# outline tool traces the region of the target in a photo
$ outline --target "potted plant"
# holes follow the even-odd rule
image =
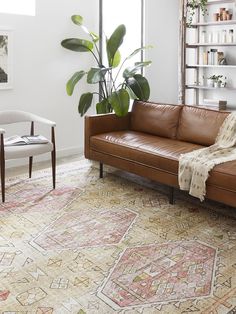
[[[214,75],[210,76],[207,80],[207,86],[212,87],[218,88],[222,87],[226,87],[226,80],[227,78],[222,75]]]
[[[120,25],[115,29],[110,38],[106,38],[106,46],[107,64],[103,64],[101,54],[97,45],[101,39],[94,33],[88,30],[83,24],[83,17],[79,15],[73,15],[71,18],[74,24],[81,27],[89,39],[71,38],[65,39],[60,43],[63,47],[72,51],[83,53],[83,52],[90,53],[96,62],[96,66],[87,71],[81,70],[75,73],[66,84],[67,95],[72,95],[76,84],[85,76],[88,84],[99,84],[99,91],[85,93],[81,95],[79,102],[78,111],[82,117],[91,106],[94,99],[99,96],[99,99],[96,104],[96,110],[98,114],[113,112],[118,116],[123,116],[127,114],[129,109],[130,99],[148,100],[150,95],[150,88],[147,79],[139,72],[142,68],[150,65],[152,61],[136,62],[130,67],[124,68],[126,62],[145,49],[150,47],[142,47],[135,50],[121,62],[121,56],[119,49],[123,42],[126,32],[125,25]],[[122,82],[118,82],[118,77],[122,71]]]
[[[188,18],[188,25],[191,26],[193,21],[193,18],[196,12],[196,9],[199,7],[203,16],[205,16],[207,13],[207,4],[208,0],[187,0]]]
[[[215,75],[213,75],[207,78],[207,86],[210,87],[214,87],[214,81]]]

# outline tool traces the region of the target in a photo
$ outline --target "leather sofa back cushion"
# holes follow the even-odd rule
[[[181,114],[177,136],[177,139],[183,141],[194,143],[206,146],[209,146],[215,143],[215,140],[222,124],[229,113],[227,112],[218,111],[201,108],[194,107],[190,106],[184,106]]]
[[[179,118],[182,106],[176,105],[171,105],[152,103],[149,102],[135,101],[133,105],[131,117],[131,130],[141,132],[152,134],[167,138],[175,139],[176,137]]]

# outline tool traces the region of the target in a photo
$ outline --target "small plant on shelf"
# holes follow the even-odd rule
[[[191,26],[193,21],[194,16],[196,13],[196,9],[199,7],[203,16],[205,16],[207,13],[207,4],[208,0],[189,0],[187,1],[188,15],[188,25]]]
[[[214,75],[210,76],[207,80],[207,85],[210,87],[226,87],[226,83],[227,77],[225,77],[222,75]]]

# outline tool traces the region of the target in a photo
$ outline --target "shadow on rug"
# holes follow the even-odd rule
[[[227,215],[232,209],[209,202],[205,207],[178,193],[175,205],[168,205],[168,198],[157,190],[159,186],[134,176],[122,174],[122,177],[110,169],[103,179],[98,179],[98,170],[89,162],[83,160],[71,164],[58,167],[57,190],[51,191],[51,169],[35,172],[33,179],[29,180],[24,176],[8,179],[6,190],[6,203],[0,206],[1,215],[0,222],[0,313],[9,314],[54,314],[141,313],[145,314],[164,313],[203,313],[232,314],[236,312],[236,220]]]

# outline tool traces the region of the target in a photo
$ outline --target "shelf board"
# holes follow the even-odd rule
[[[218,47],[219,45],[219,47],[223,46],[221,47],[226,46],[235,46],[236,48],[236,42],[234,43],[200,43],[186,44],[186,48],[190,48],[205,47],[209,46]]]
[[[190,25],[192,26],[187,26],[188,28],[202,26],[215,26],[230,25],[236,25],[236,20],[229,20],[225,21],[221,21],[215,22],[216,21],[210,22],[206,22],[194,23]]]
[[[200,65],[195,64],[191,65],[186,65],[186,68],[232,68],[232,69],[236,68],[236,65]]]
[[[213,1],[209,1],[208,0],[207,5],[213,5],[222,4],[231,3],[235,3],[235,0],[211,0]]]
[[[232,91],[236,91],[236,88],[234,87],[213,87],[198,85],[186,85],[186,88],[189,89],[210,90],[222,90],[220,91],[224,90],[229,91],[231,90]]]

